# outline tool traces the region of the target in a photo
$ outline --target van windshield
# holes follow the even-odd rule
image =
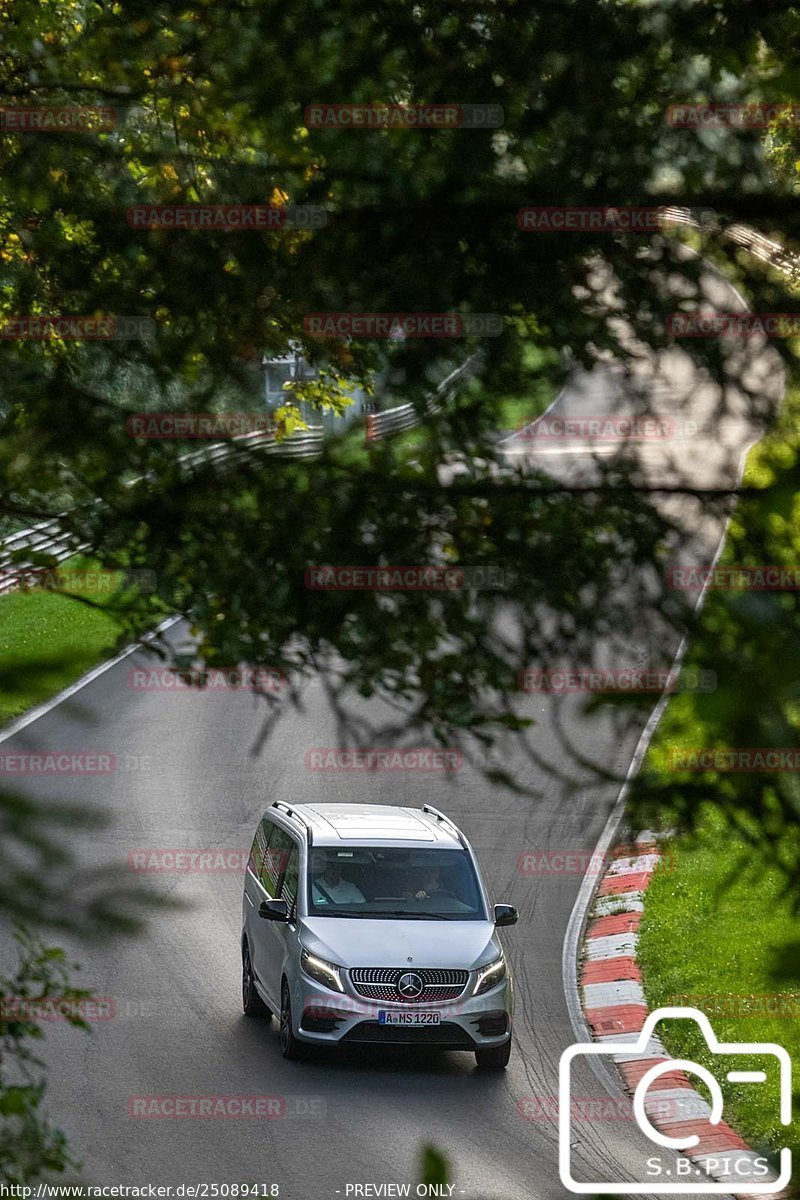
[[[445,920],[488,920],[472,860],[467,852],[459,849],[407,849],[354,846],[312,849],[308,885],[309,915],[396,919]]]

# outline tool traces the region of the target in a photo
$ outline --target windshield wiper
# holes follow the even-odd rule
[[[421,913],[416,911],[402,910],[391,910],[377,911],[373,910],[359,911],[347,911],[325,908],[324,911],[315,910],[311,915],[316,916],[327,916],[347,918],[400,918],[424,920],[440,920],[447,921],[459,918],[433,913]]]
[[[360,918],[367,915],[359,911],[345,911],[325,908],[321,911],[316,909],[311,915],[316,916],[330,916],[348,918]]]
[[[399,917],[411,919],[430,920],[442,920],[446,921],[454,919],[448,916],[436,913],[423,913],[415,911],[403,910],[391,910],[381,913],[372,913],[369,915],[380,916]]]

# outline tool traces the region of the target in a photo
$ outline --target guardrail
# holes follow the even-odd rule
[[[320,426],[312,426],[308,430],[298,431],[281,440],[277,439],[273,434],[262,432],[240,435],[225,443],[214,443],[197,451],[191,451],[179,457],[179,462],[190,468],[209,463],[222,463],[235,460],[241,451],[254,451],[274,457],[299,458],[309,458],[315,456],[321,452],[324,439],[324,428]]]
[[[786,251],[780,244],[766,237],[750,227],[740,223],[722,226],[716,214],[711,210],[699,210],[677,207],[668,207],[663,210],[667,220],[673,223],[690,225],[696,228],[712,229],[731,241],[749,251],[755,257],[780,271],[792,279],[800,279],[800,256]]]
[[[725,228],[724,233],[727,238],[743,246],[757,257],[775,267],[791,278],[796,279],[800,274],[800,256],[788,253],[785,248],[744,225],[736,224]]]
[[[191,468],[209,462],[220,464],[234,460],[241,450],[251,450],[274,457],[311,458],[321,453],[324,437],[324,427],[316,426],[279,441],[273,435],[262,433],[242,435],[226,443],[215,443],[208,447],[182,455],[179,461]],[[723,228],[713,210],[697,210],[670,205],[664,209],[665,218],[672,223],[713,229],[792,279],[800,281],[800,256],[787,252],[784,247],[748,226],[738,223]],[[59,529],[57,520],[44,521],[0,541],[4,552],[0,557],[0,594],[13,590],[16,585],[13,578],[5,578],[23,563],[15,564],[12,556],[15,550],[26,549],[53,555],[58,563],[89,547]],[[409,403],[365,417],[365,431],[367,443],[410,429],[420,423],[424,414]],[[427,398],[426,411],[432,415],[438,410],[443,400],[477,371],[483,355],[478,350],[446,377]]]
[[[178,461],[190,470],[207,463],[213,463],[221,466],[235,461],[243,449],[274,457],[297,458],[309,458],[318,455],[322,448],[324,432],[320,425],[305,431],[299,431],[280,441],[270,434],[261,432],[239,436],[226,443],[219,442],[181,455]],[[15,556],[21,550],[51,555],[58,564],[89,548],[90,544],[62,531],[57,520],[47,520],[0,540],[3,552],[0,556],[0,595],[16,590],[20,581],[19,576],[31,567],[31,563]],[[127,486],[134,486],[139,480],[128,481]]]
[[[202,465],[213,464],[220,468],[237,461],[242,452],[291,459],[312,459],[322,452],[325,434],[324,426],[319,425],[295,432],[280,441],[271,433],[262,432],[240,435],[227,442],[218,442],[181,455],[178,460],[189,471]],[[89,548],[88,544],[61,530],[56,519],[41,522],[0,541],[3,552],[0,556],[0,595],[15,590],[19,585],[19,576],[31,564],[14,557],[18,551],[26,550],[51,555],[59,563]],[[479,354],[473,354],[441,382],[428,398],[428,411],[435,412],[444,399],[478,368]],[[380,436],[410,427],[419,419],[412,404],[407,404],[376,415],[382,421]],[[134,486],[138,480],[130,480],[126,486]],[[366,421],[377,419],[369,416]]]
[[[44,521],[2,540],[2,545],[5,552],[0,557],[0,595],[15,590],[19,585],[18,573],[25,570],[25,564],[15,561],[13,556],[16,550],[27,550],[52,555],[59,563],[88,548],[88,544],[60,530],[57,521]]]
[[[425,415],[410,402],[375,414],[368,414],[365,419],[365,433],[367,444],[406,430],[418,425]],[[481,351],[476,351],[442,381],[426,399],[425,411],[432,415],[439,411],[443,400],[453,393],[459,386],[477,372],[483,357]]]

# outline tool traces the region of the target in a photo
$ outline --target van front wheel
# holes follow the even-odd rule
[[[245,941],[242,950],[242,1003],[244,1015],[248,1017],[259,1018],[269,1018],[271,1014],[269,1010],[262,1000],[256,989],[253,969],[248,945]]]
[[[508,1065],[511,1049],[511,1037],[506,1042],[498,1046],[482,1048],[475,1051],[477,1067],[487,1069],[503,1069]]]
[[[280,1028],[280,1036],[282,1055],[286,1060],[297,1060],[303,1056],[304,1046],[295,1036],[293,1030],[290,996],[288,984],[285,979],[282,984],[281,995]]]

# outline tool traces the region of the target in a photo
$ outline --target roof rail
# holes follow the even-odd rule
[[[310,848],[313,844],[313,830],[311,824],[302,812],[297,808],[293,807],[286,802],[278,800],[274,800],[271,806],[277,808],[304,825],[307,835],[307,844]]]
[[[456,835],[460,843],[466,848],[466,842],[464,836],[454,822],[439,810],[431,805],[427,804],[423,804],[422,811],[431,815],[448,826]]]

